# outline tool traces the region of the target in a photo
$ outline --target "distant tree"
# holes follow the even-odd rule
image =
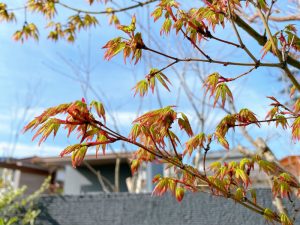
[[[34,224],[35,219],[39,215],[40,211],[36,204],[42,193],[48,189],[51,177],[48,177],[43,183],[40,188],[30,195],[25,196],[26,186],[19,188],[13,188],[10,183],[1,178],[0,181],[0,225],[29,224]]]
[[[300,69],[299,52],[300,42],[295,25],[288,22],[299,20],[299,10],[298,1],[255,0],[206,0],[189,3],[185,1],[165,0],[150,0],[142,2],[134,2],[121,8],[114,8],[115,1],[88,1],[93,8],[104,3],[111,6],[102,11],[92,11],[78,8],[56,0],[29,0],[23,8],[25,12],[41,13],[49,23],[47,27],[51,29],[47,38],[56,41],[63,39],[73,43],[79,31],[98,25],[99,15],[108,15],[110,21],[122,35],[111,40],[103,47],[106,51],[104,57],[108,60],[123,52],[124,62],[129,59],[135,64],[140,62],[145,52],[158,56],[167,61],[164,67],[151,69],[144,79],[138,82],[134,88],[134,95],[146,96],[150,92],[155,92],[158,84],[170,91],[171,78],[166,74],[167,70],[179,64],[201,63],[248,69],[237,76],[228,77],[217,71],[207,76],[204,81],[204,92],[214,99],[212,105],[224,108],[226,104],[235,101],[228,84],[247,76],[259,68],[271,68],[282,72],[291,84],[290,97],[298,96],[300,85],[293,69]],[[261,124],[274,124],[285,129],[286,135],[291,131],[293,141],[298,142],[300,138],[300,99],[295,99],[292,107],[286,104],[290,99],[279,100],[269,95],[272,105],[265,118],[259,120],[251,109],[243,108],[224,117],[212,133],[193,133],[195,124],[191,124],[186,113],[176,111],[176,107],[168,106],[147,112],[133,121],[133,126],[129,135],[125,136],[107,126],[103,103],[94,101],[87,103],[84,99],[50,108],[33,120],[25,127],[25,131],[37,129],[34,139],[41,135],[39,143],[45,141],[52,132],[54,137],[61,126],[68,130],[68,135],[75,131],[79,132],[79,143],[68,147],[61,152],[61,156],[72,153],[72,163],[74,167],[80,165],[89,147],[96,147],[96,153],[101,148],[105,155],[106,145],[120,141],[130,143],[138,148],[131,163],[132,172],[136,171],[141,163],[154,161],[166,164],[175,171],[175,175],[171,177],[156,176],[153,181],[157,184],[152,193],[161,195],[170,190],[180,202],[187,190],[194,192],[201,191],[203,185],[207,185],[212,194],[228,198],[262,216],[271,223],[277,222],[286,225],[295,223],[295,211],[287,212],[281,203],[281,199],[286,198],[292,202],[298,198],[300,185],[296,178],[280,167],[266,145],[260,141],[251,143],[261,152],[237,162],[224,163],[216,162],[208,167],[205,162],[207,153],[215,142],[229,150],[228,133],[239,127],[243,130],[246,138],[248,138],[246,128],[250,125],[262,130]],[[129,25],[122,25],[117,14],[155,4],[151,16],[161,25],[160,34],[164,36],[176,34],[176,38],[188,42],[191,49],[198,53],[196,57],[178,57],[175,46],[173,50],[174,54],[170,54],[146,44],[145,38],[147,34],[155,35],[155,24],[152,30],[138,31],[136,16],[133,15]],[[255,166],[271,177],[272,191],[277,202],[277,211],[266,208],[257,202],[255,191],[251,186],[251,174]],[[221,60],[211,54],[205,49],[204,44],[212,42],[224,49],[239,50],[243,56],[233,62],[229,57]],[[34,23],[28,22],[25,15],[24,26],[13,35],[14,40],[23,42],[30,38],[38,40],[39,36],[38,28]],[[200,148],[204,152],[203,165],[204,171],[200,171],[185,160]],[[14,10],[0,3],[0,18],[4,21],[15,21]],[[60,19],[59,12],[63,8],[75,13],[66,20],[68,21],[53,22]],[[185,133],[187,140],[178,137],[176,126]],[[224,38],[228,27],[232,27],[232,35],[230,39]],[[261,52],[254,51],[253,45],[261,45]],[[294,11],[288,12],[294,6]],[[248,63],[242,60],[248,58]],[[269,84],[264,84],[267,90]],[[223,35],[220,31],[223,26]],[[64,120],[60,114],[65,115]],[[184,148],[180,143],[185,143]],[[263,31],[258,31],[261,27]]]

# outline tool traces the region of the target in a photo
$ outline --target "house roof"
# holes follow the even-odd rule
[[[40,165],[36,165],[31,163],[19,161],[20,160],[12,159],[14,160],[6,161],[0,161],[0,168],[4,168],[16,170],[19,170],[23,172],[36,174],[47,175],[49,174],[49,172],[47,168]]]
[[[95,154],[91,155],[86,155],[84,161],[89,163],[91,165],[98,165],[113,164],[117,158],[121,158],[121,162],[128,162],[128,159],[132,158],[132,153],[131,153],[125,152],[127,153],[109,153],[104,155],[102,154],[97,157],[96,156]],[[37,157],[25,158],[20,161],[25,162],[27,162],[33,164],[42,165],[48,167],[57,167],[67,165],[71,165],[71,157],[69,156],[59,157],[55,156],[57,157]]]
[[[298,178],[299,180],[300,174],[300,155],[294,155],[292,156],[288,156],[280,160],[280,164],[288,171]]]
[[[231,149],[233,150],[225,150],[209,151],[207,154],[207,159],[215,160],[219,160],[225,158],[236,159],[240,159],[245,157],[241,152],[236,149]]]

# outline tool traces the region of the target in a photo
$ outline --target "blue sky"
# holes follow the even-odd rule
[[[103,51],[102,47],[109,39],[119,35],[113,27],[108,27],[106,16],[100,17],[100,26],[96,29],[80,33],[75,44],[69,44],[62,40],[55,43],[46,39],[47,34],[43,28],[45,24],[40,16],[33,16],[28,13],[28,22],[35,21],[40,28],[40,39],[38,43],[30,40],[23,44],[14,42],[11,37],[14,31],[22,26],[23,10],[16,11],[20,23],[14,24],[0,23],[0,92],[0,156],[26,157],[36,155],[42,156],[57,155],[67,145],[74,142],[74,139],[67,140],[62,133],[54,141],[50,138],[46,143],[38,147],[36,142],[31,142],[31,134],[21,134],[20,130],[29,119],[51,106],[80,99],[84,96],[90,101],[98,97],[104,102],[109,113],[109,122],[113,127],[112,114],[118,123],[118,127],[124,134],[128,133],[131,122],[137,114],[159,107],[156,95],[149,94],[146,98],[133,97],[132,87],[148,73],[151,64],[159,68],[167,64],[167,60],[157,56],[151,56],[146,53],[141,63],[136,66],[128,62],[125,66],[121,57],[117,57],[108,62],[103,59]],[[280,98],[279,94],[282,84],[276,81],[280,76],[280,71],[259,68],[248,76],[228,85],[233,91],[238,109],[247,107],[253,110],[262,120],[265,116],[270,102],[266,97],[272,95]],[[136,13],[138,18],[155,39],[144,36],[146,43],[156,49],[161,48],[168,54],[178,54],[183,57],[198,56],[182,37],[177,38],[173,32],[169,37],[159,37],[159,23],[153,26],[152,19],[148,28],[148,9],[144,8]],[[248,70],[249,68],[226,67],[214,65],[199,65],[201,70],[197,72],[197,65],[191,64],[185,66],[180,64],[175,67],[180,75],[185,70],[185,79],[194,95],[199,97],[203,96],[204,91],[198,75],[204,76],[216,71],[227,77],[233,77]],[[268,140],[270,145],[279,158],[289,154],[298,154],[299,146],[292,143],[289,135],[280,129],[274,129],[274,125],[260,130],[253,126],[248,129],[254,138],[261,137]],[[194,127],[198,127],[195,114],[182,89],[176,74],[172,69],[168,69],[166,73],[172,82],[171,94],[160,88],[161,102],[165,105],[176,105],[179,111],[187,112]],[[250,62],[243,52],[233,49],[224,49],[218,44],[214,42],[199,45],[216,59],[228,58],[234,61],[239,60]],[[77,77],[86,73],[78,72],[87,68],[88,57],[90,60],[90,79],[93,90],[89,89],[86,96]],[[212,128],[216,125],[225,114],[219,110],[215,112],[207,112],[205,131],[212,132]],[[261,55],[261,47],[254,44],[250,36],[245,36],[244,41],[251,49],[259,59]],[[216,29],[216,36],[237,42],[231,30]],[[234,144],[242,143],[248,146],[237,130],[234,137]],[[10,8],[18,7],[23,5],[24,0],[17,0],[12,2],[8,0]],[[58,18],[62,19],[71,13],[64,9]],[[131,19],[125,15],[120,17],[124,24]],[[273,57],[265,57],[265,61],[274,61]],[[118,150],[122,148],[118,143],[113,149]],[[197,100],[196,104],[201,110],[201,101]],[[78,6],[85,5],[83,0]],[[24,111],[28,112],[24,119]],[[126,149],[134,149],[132,145]],[[220,145],[214,148],[221,149]],[[24,109],[28,106],[29,110]]]

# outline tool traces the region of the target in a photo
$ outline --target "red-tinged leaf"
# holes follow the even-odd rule
[[[292,139],[296,141],[299,141],[300,139],[300,117],[297,117],[294,121],[292,125]]]
[[[140,164],[139,160],[134,159],[133,161],[132,159],[131,166],[131,171],[133,175],[138,169],[140,165]]]
[[[104,57],[107,60],[109,60],[120,52],[124,49],[126,45],[125,44],[122,40],[121,37],[118,37],[111,40],[104,46],[102,47],[107,50],[106,51]]]
[[[161,195],[165,194],[168,189],[168,179],[166,179],[162,178],[162,180],[161,178],[155,187],[152,193],[152,195],[163,196]]]
[[[206,94],[209,90],[210,92],[210,96],[212,96],[215,92],[218,82],[219,84],[220,74],[218,73],[213,73],[209,75],[206,79],[204,83],[204,85],[206,88]]]
[[[153,11],[151,15],[154,19],[154,23],[155,22],[162,16],[163,11],[161,7],[156,8],[154,11]]]
[[[32,129],[36,128],[39,124],[39,121],[36,119],[35,119],[31,121],[23,128],[23,131],[24,133],[31,129]]]
[[[177,187],[176,190],[176,194],[175,195],[178,202],[181,202],[184,196],[185,191],[184,188],[180,187]]]
[[[218,137],[217,139],[220,144],[227,150],[229,150],[229,145],[228,141],[224,138],[222,137]]]
[[[171,83],[167,77],[167,75],[166,77],[163,73],[159,72],[161,73],[157,73],[155,76],[158,81],[169,91],[170,91],[170,90],[167,84],[168,82],[171,86]]]
[[[165,129],[169,129],[171,125],[177,117],[177,112],[173,110],[174,106],[168,106],[166,107],[148,112],[134,120],[133,123],[138,123],[148,128],[155,126],[156,131],[160,131],[164,132],[168,131]]]
[[[265,208],[264,213],[264,218],[268,221],[273,222],[273,221],[276,216],[276,214],[270,209],[269,208]]]
[[[235,199],[239,201],[243,199],[244,197],[244,192],[242,188],[237,188],[234,197],[235,195]]]
[[[176,189],[177,183],[173,180],[169,179],[168,186],[169,189],[171,193],[175,195],[176,193]]]
[[[189,121],[187,117],[184,113],[181,113],[182,118],[180,118],[179,117],[178,122],[180,129],[182,129],[187,133],[189,137],[192,137],[193,136],[193,132]]]
[[[244,170],[246,165],[250,166],[252,164],[250,160],[251,159],[246,158],[242,158],[244,159],[240,160],[239,164],[239,168],[243,170]]]
[[[275,122],[277,128],[279,124],[281,125],[283,129],[287,129],[288,125],[288,122],[286,118],[284,117],[286,116],[281,115],[277,115],[276,118],[276,124]]]
[[[222,165],[221,162],[217,161],[212,163],[211,163],[209,167],[209,170],[213,171],[214,172],[220,171],[218,170],[220,169]]]
[[[198,148],[203,148],[204,146],[205,141],[206,143],[206,137],[204,133],[200,133],[198,134],[187,141],[185,145],[186,145],[185,149],[183,154],[189,153],[190,156],[194,150]]]
[[[270,162],[260,159],[261,160],[258,160],[257,164],[259,165],[259,169],[264,171],[266,173],[270,175],[271,174],[275,172],[276,168],[274,164]]]
[[[93,101],[90,104],[91,107],[94,107],[97,113],[100,118],[103,118],[104,122],[106,122],[105,110],[103,104],[101,102]]]
[[[55,137],[58,130],[60,126],[60,125],[57,119],[49,119],[48,121],[41,126],[33,137],[32,140],[34,140],[40,135],[42,135],[39,142],[39,145],[48,138],[51,133],[53,132],[54,137]]]
[[[98,157],[98,153],[100,146],[102,149],[102,153],[104,156],[106,152],[106,148],[107,144],[101,144],[100,144],[96,146],[96,158]],[[106,135],[100,134],[99,135],[97,138],[96,142],[100,142],[101,143],[101,142],[105,143],[110,140],[105,136]]]
[[[265,12],[267,12],[269,9],[267,4],[265,0],[258,0],[257,2],[261,9]]]
[[[228,96],[233,102],[233,97],[231,92],[227,85],[225,83],[221,83],[217,85],[216,90],[214,104],[214,108],[216,104],[220,97],[221,97],[221,102],[223,108],[225,106],[225,102],[226,102]]]
[[[217,138],[225,138],[226,135],[229,129],[230,128],[234,128],[237,119],[237,115],[235,114],[232,114],[225,116],[217,126],[216,129],[215,134]]]
[[[276,48],[275,50],[270,39],[265,43],[265,45],[263,47],[262,52],[263,50],[263,54],[261,58],[263,59],[268,52],[270,51],[274,53],[276,52]],[[276,44],[277,47],[277,38],[275,37],[273,37],[273,39]]]
[[[166,18],[162,26],[160,33],[161,35],[164,34],[168,35],[170,32],[172,24],[172,20],[170,18]]]
[[[157,176],[156,174],[152,180],[153,183],[155,183],[161,179],[161,175],[159,174],[157,174]]]
[[[280,216],[280,220],[282,225],[293,225],[293,223],[291,219],[284,213],[281,213]]]
[[[134,124],[130,132],[129,137],[130,139],[136,141],[137,138],[141,133],[140,125],[138,124]]]
[[[82,146],[78,149],[74,151],[73,150],[72,159],[72,165],[75,169],[78,166],[80,166],[86,154],[88,147],[84,145]]]
[[[246,187],[247,187],[250,181],[249,177],[248,176],[245,172],[244,170],[238,168],[238,169],[235,170],[235,176],[237,179],[241,179]]]
[[[174,23],[173,28],[175,28],[176,32],[177,35],[178,33],[182,28],[184,24],[182,20],[180,19],[178,20]]]
[[[176,148],[177,147],[177,143],[181,144],[180,143],[180,140],[176,134],[170,130],[169,131],[170,137],[174,144]]]
[[[292,98],[294,96],[296,89],[297,88],[293,85],[290,90],[290,98]]]
[[[300,98],[298,98],[294,104],[294,106],[293,106],[295,114],[299,114],[300,110]]]
[[[76,145],[71,145],[66,148],[60,153],[60,157],[64,157],[63,156],[71,153],[81,147],[81,144],[74,144]]]
[[[126,33],[129,34],[130,34],[135,31],[136,27],[136,16],[134,16],[136,15],[132,16],[131,24],[127,26],[123,25],[119,25],[118,24],[117,29],[121,30]]]
[[[279,111],[279,110],[278,106],[273,107],[268,113],[267,112],[266,119],[273,119],[275,116]]]
[[[69,125],[71,124],[67,125],[66,124],[65,129],[67,129],[68,130],[67,137],[70,137],[71,133],[75,130],[77,126],[75,125]]]
[[[257,202],[257,197],[256,190],[254,189],[250,189],[250,192],[253,203],[256,204]]]
[[[255,123],[259,128],[260,126],[259,122],[258,124],[258,119],[257,119],[255,114],[251,111],[250,110],[245,108],[246,109],[241,109],[239,113],[237,115],[237,119],[239,122],[247,124],[248,123]]]
[[[148,89],[149,85],[147,81],[148,80],[143,80],[139,81],[133,89],[135,90],[134,97],[138,92],[141,97],[145,96],[148,92]]]

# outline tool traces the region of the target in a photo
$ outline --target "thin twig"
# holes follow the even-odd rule
[[[281,68],[283,64],[279,63],[256,63],[246,63],[238,62],[224,61],[214,60],[210,60],[195,58],[178,58],[164,53],[145,46],[143,49],[157,54],[173,60],[175,61],[182,62],[203,62],[216,64],[220,64],[224,66],[233,65],[231,66],[236,66],[257,67],[276,67]]]
[[[167,129],[167,133],[171,142],[171,144],[175,153],[175,155],[179,158],[181,158],[178,153],[176,149],[176,148],[173,138],[171,137],[169,129]]]
[[[91,11],[79,9],[75,8],[63,3],[60,2],[56,3],[68,9],[73,11],[85,13],[90,14],[112,14],[126,11],[140,7],[142,7],[148,4],[159,1],[157,0],[149,0],[145,2],[138,2],[138,4],[136,4],[126,7],[114,10],[115,9],[110,10],[100,11]]]
[[[239,33],[235,24],[235,23],[232,18],[233,16],[231,12],[230,1],[228,1],[228,5],[229,17],[231,23],[234,31],[237,37],[241,47],[249,56],[255,63],[258,63],[259,62],[255,57],[249,50],[243,42]]]

